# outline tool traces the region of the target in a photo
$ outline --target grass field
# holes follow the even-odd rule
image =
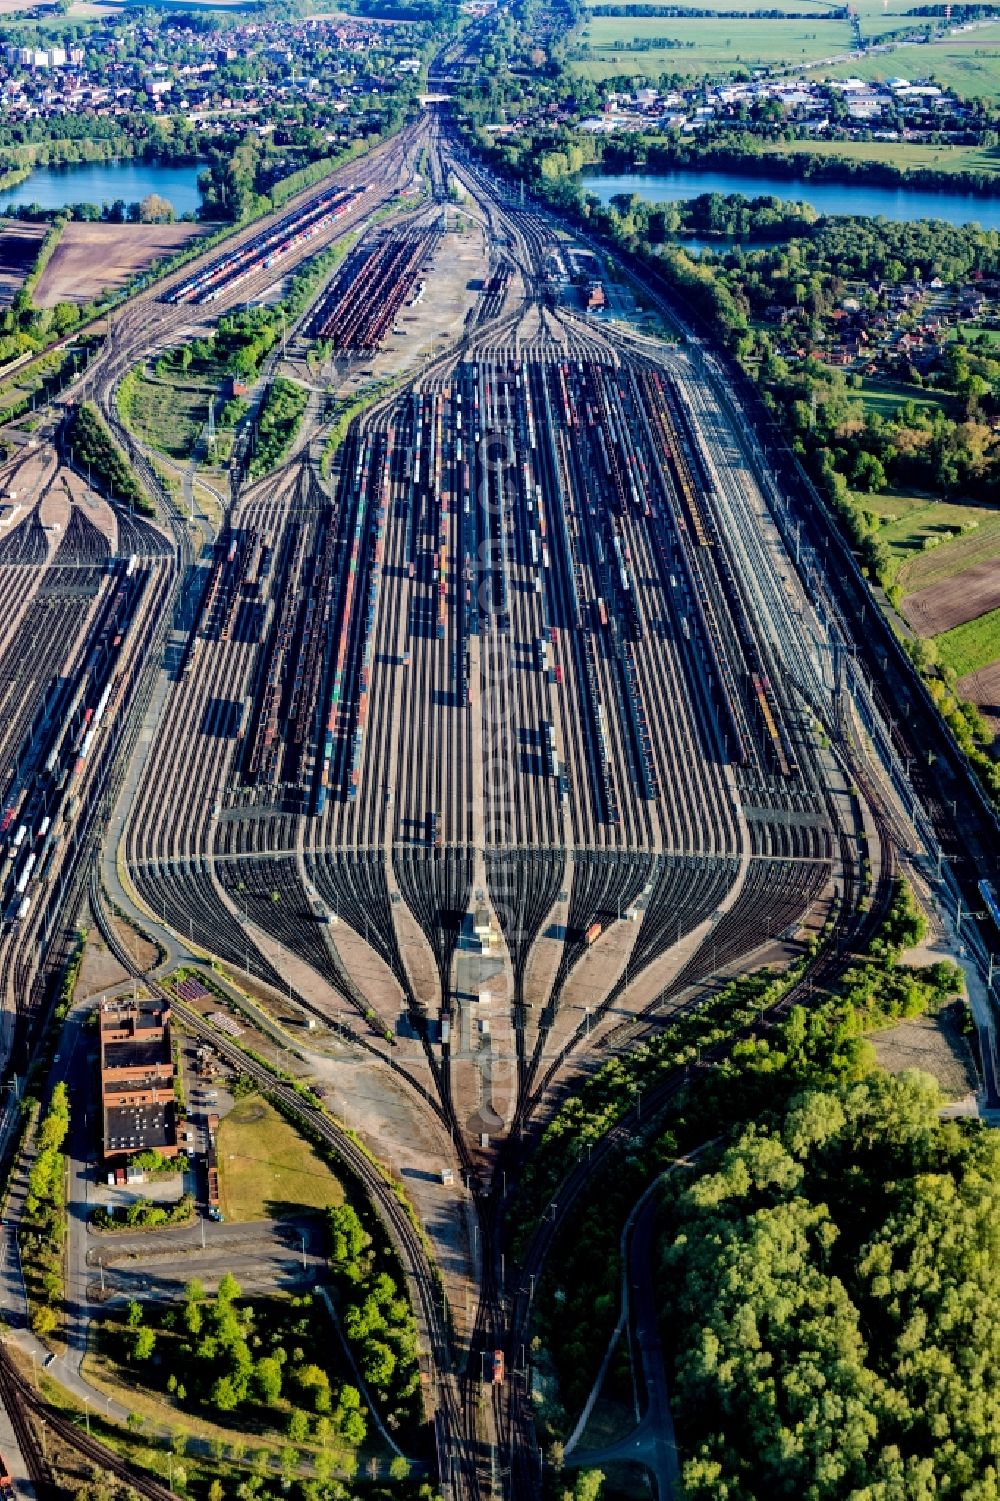
[[[857,13],[864,27],[864,23],[876,19],[885,21],[897,26],[901,26],[913,23],[919,24],[929,18],[915,17],[906,13],[913,9],[913,0],[852,0],[852,7]],[[955,0],[952,6],[952,16],[957,25],[968,10],[962,0]],[[796,4],[796,9],[801,8]]]
[[[829,156],[848,161],[882,162],[906,168],[927,168],[949,172],[1000,172],[1000,148],[962,147],[905,142],[871,141],[841,141],[816,139],[812,140],[775,141],[762,143],[764,152],[786,156],[799,154]]]
[[[670,4],[680,10],[691,9],[700,11],[709,10],[746,12],[750,19],[754,19],[756,13],[763,14],[775,8],[774,0],[730,0],[695,0],[669,0]],[[835,0],[797,0],[793,8],[798,12],[809,14],[814,12],[817,20],[835,18]],[[626,3],[641,6],[645,4],[663,6],[666,0],[584,0],[587,7],[610,3],[623,8]],[[726,18],[709,16],[702,18],[710,25],[720,24]],[[629,18],[623,16],[618,18],[624,26]],[[666,21],[673,18],[660,18]]]
[[[207,422],[209,399],[215,395],[217,387],[193,382],[141,378],[136,381],[131,408],[130,424],[138,437],[167,455],[176,459],[189,458],[198,434]]]
[[[949,405],[946,398],[902,383],[878,382],[865,379],[859,394],[866,409],[877,412],[884,418],[891,418],[902,404],[911,402],[918,408],[945,407]]]
[[[886,5],[883,0],[853,0],[853,8],[858,14],[865,34],[925,24],[928,19],[907,14],[913,0],[892,0]],[[670,0],[671,6],[681,10],[687,9],[734,12],[746,12],[749,16],[775,10],[774,0]],[[837,0],[795,0],[794,5],[789,7],[799,13],[815,14],[817,18],[832,17],[836,19]],[[610,3],[623,7],[626,2],[632,5],[654,4],[663,5],[665,0],[584,0],[587,7]],[[953,18],[960,21],[963,7],[959,2],[953,5]]]
[[[959,326],[966,341],[970,343],[984,338],[990,354],[994,353],[997,345],[1000,344],[1000,329],[994,328],[984,328],[981,324],[971,321],[947,330],[947,339],[949,343],[958,336]]]
[[[972,566],[1000,558],[1000,511],[983,506],[959,504],[935,500],[925,496],[887,492],[880,495],[865,495],[856,497],[861,507],[885,519],[879,529],[879,538],[887,544],[895,560],[894,580],[907,595],[959,575]],[[942,540],[925,552],[925,538],[944,538],[946,533],[951,533],[951,540]],[[962,534],[962,528],[977,522],[975,529]]]
[[[581,39],[594,49],[594,58],[574,63],[575,69],[596,79],[622,72],[657,76],[662,72],[694,75],[737,67],[813,61],[848,50],[851,40],[847,21],[832,22],[819,17],[815,21],[735,20],[727,18],[669,18],[636,16],[592,17],[584,27]],[[660,38],[681,42],[683,46],[632,50],[636,38],[646,43]]]
[[[863,38],[870,43],[878,41],[894,32],[905,31],[909,32],[920,31],[929,24],[929,18],[895,13],[877,14],[871,13],[861,18],[861,29]]]
[[[915,592],[930,585],[959,575],[974,565],[1000,559],[1000,511],[974,506],[963,506],[939,502],[937,516],[913,519],[919,532],[926,524],[927,532],[943,535],[943,531],[956,529],[963,518],[967,521],[978,520],[979,526],[964,536],[957,536],[926,553],[910,551],[900,567],[897,580],[905,593]]]
[[[962,677],[1000,659],[1000,609],[995,609],[934,638],[942,663],[954,670],[958,677]]]
[[[239,1223],[286,1216],[342,1203],[344,1198],[342,1186],[315,1150],[262,1097],[250,1096],[238,1102],[220,1124],[218,1138],[221,1207],[228,1221]]]
[[[879,494],[859,494],[855,492],[855,497],[865,510],[870,511],[884,521],[901,522],[934,503],[928,497],[887,491]]]
[[[824,70],[824,76],[835,77],[857,76],[869,79],[884,79],[898,75],[913,80],[932,76],[938,84],[952,89],[962,98],[980,97],[995,103],[1000,100],[1000,23],[991,22],[962,35],[927,44],[900,46],[889,52],[857,58]]]

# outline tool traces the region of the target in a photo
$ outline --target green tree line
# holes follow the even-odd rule
[[[30,1171],[19,1235],[21,1263],[34,1332],[42,1337],[50,1336],[59,1326],[64,1287],[62,1261],[66,1230],[66,1207],[64,1185],[65,1158],[64,1149],[70,1122],[68,1089],[64,1082],[54,1086],[48,1108],[37,1129],[35,1140],[35,1156]]]

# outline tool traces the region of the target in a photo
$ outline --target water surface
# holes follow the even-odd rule
[[[822,215],[881,216],[896,221],[936,218],[958,225],[974,222],[987,229],[1000,229],[1000,179],[997,196],[988,197],[952,191],[774,176],[764,170],[750,174],[695,168],[680,168],[664,173],[591,173],[581,176],[582,187],[605,203],[619,193],[634,193],[649,203],[691,199],[705,193],[740,194],[746,197],[772,196],[783,201],[805,201]]]
[[[111,204],[120,199],[129,204],[140,201],[150,193],[159,194],[172,204],[178,216],[199,209],[200,201],[197,180],[202,167],[196,163],[173,165],[129,159],[97,163],[81,163],[37,168],[18,186],[0,192],[0,215],[14,207],[36,204],[52,211],[77,203]]]

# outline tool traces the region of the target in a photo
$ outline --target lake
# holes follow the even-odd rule
[[[37,204],[46,209],[58,209],[74,203],[110,204],[119,198],[128,204],[139,201],[151,193],[156,193],[171,202],[178,216],[199,209],[201,200],[196,181],[203,166],[197,163],[170,165],[137,159],[128,159],[97,163],[83,163],[38,168],[16,187],[0,192],[0,215],[17,206]]]
[[[935,218],[959,225],[972,221],[988,229],[1000,229],[1000,179],[996,199],[947,191],[777,177],[761,173],[749,174],[702,170],[694,168],[660,173],[583,174],[581,186],[606,204],[615,194],[634,193],[647,202],[689,199],[706,193],[741,194],[747,197],[772,196],[783,201],[805,201],[822,215],[882,216],[895,221]]]

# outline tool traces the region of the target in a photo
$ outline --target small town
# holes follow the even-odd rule
[[[254,22],[208,29],[179,25],[143,26],[129,19],[114,19],[91,30],[84,46],[35,47],[7,44],[0,67],[0,105],[6,125],[68,117],[125,118],[140,110],[184,119],[204,132],[230,127],[237,119],[243,128],[271,134],[277,129],[275,111],[308,109],[311,129],[349,109],[359,97],[378,90],[383,80],[416,76],[422,60],[406,50],[407,38],[389,23],[348,18],[262,25]]]
[[[880,84],[857,79],[821,81],[800,77],[706,84],[662,93],[655,87],[646,85],[626,95],[612,90],[605,96],[601,114],[582,118],[578,129],[590,134],[676,131],[685,134],[702,131],[709,125],[759,123],[788,126],[803,136],[821,137],[835,131],[838,136],[891,140],[967,141],[974,116],[972,109],[948,91],[928,81],[891,78]]]

